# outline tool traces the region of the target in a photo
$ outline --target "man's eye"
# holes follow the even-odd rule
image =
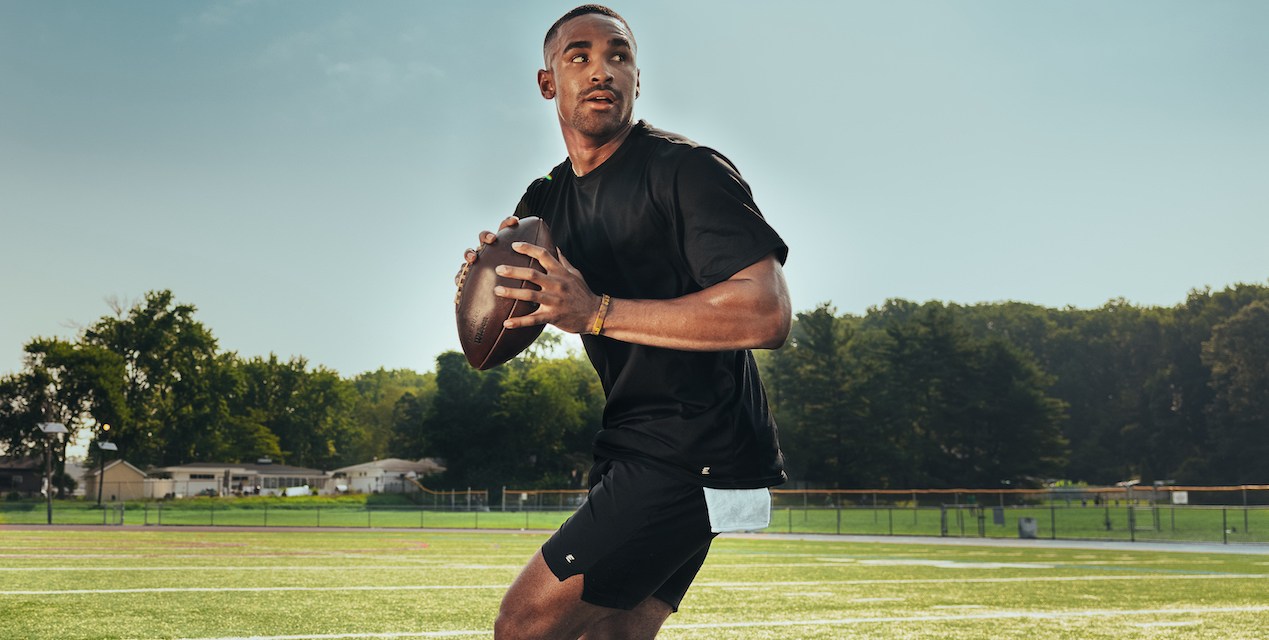
[[[611,59],[616,62],[624,62],[627,60],[627,56],[624,54],[614,54]]]
[[[574,56],[571,60],[571,62],[576,63],[583,63],[587,61],[587,57],[583,54],[579,54]]]

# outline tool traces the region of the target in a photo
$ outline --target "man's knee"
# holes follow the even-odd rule
[[[556,626],[555,622],[560,614],[559,607],[551,606],[550,599],[527,597],[523,590],[513,588],[503,597],[494,626],[496,640],[525,640],[541,638],[550,638]]]
[[[496,640],[522,640],[556,638],[576,638],[596,611],[581,601],[582,577],[577,576],[567,581],[559,581],[546,565],[539,552],[533,558],[503,597],[494,625]]]
[[[543,623],[545,617],[541,615],[535,615],[524,607],[509,605],[504,598],[494,625],[494,636],[496,640],[526,640],[542,638],[548,638],[549,627]]]
[[[672,608],[666,603],[654,597],[650,597],[634,609],[629,611],[622,611],[589,626],[580,640],[649,640],[656,637],[661,627],[672,612]]]

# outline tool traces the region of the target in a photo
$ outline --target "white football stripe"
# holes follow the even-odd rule
[[[828,619],[754,621],[740,621],[713,623],[666,624],[663,628],[669,630],[732,629],[766,627],[815,627],[891,623],[922,623],[979,620],[1021,619],[1050,620],[1085,618],[1111,618],[1127,616],[1226,614],[1269,613],[1269,605],[1261,606],[1181,608],[1134,610],[1119,610],[1109,609],[1066,611],[996,611],[946,615],[916,616],[856,617]],[[492,632],[486,629],[425,632],[354,633],[271,636],[247,636],[204,638],[186,638],[181,640],[339,640],[489,636]],[[1167,626],[1188,626],[1195,623],[1188,620],[1183,622],[1140,623],[1136,625]]]

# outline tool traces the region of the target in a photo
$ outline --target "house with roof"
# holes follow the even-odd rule
[[[44,461],[39,457],[6,457],[0,456],[0,499],[12,493],[27,496],[38,494],[42,491],[44,479]]]
[[[151,471],[151,478],[159,478],[152,490],[155,497],[168,496],[178,498],[202,495],[224,496],[229,495],[287,495],[289,489],[296,490],[304,486],[316,493],[325,492],[331,476],[320,470],[278,464],[265,457],[254,463],[230,463],[204,462],[158,468]]]
[[[100,483],[98,479],[99,468],[94,467],[83,472],[80,488],[88,501],[98,502],[98,491],[101,487],[102,501],[116,501],[137,500],[154,496],[148,490],[146,472],[123,460],[113,460],[106,464],[102,473]]]
[[[418,479],[426,476],[439,474],[446,469],[433,458],[425,458],[415,461],[392,458],[387,458],[336,469],[332,473],[332,489],[341,492],[364,493],[410,493],[420,490]]]

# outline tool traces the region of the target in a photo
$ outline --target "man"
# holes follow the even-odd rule
[[[792,317],[782,266],[788,248],[761,216],[737,170],[717,152],[632,118],[633,102],[640,92],[635,39],[624,19],[608,8],[588,4],[568,12],[549,29],[544,44],[545,68],[537,73],[541,97],[554,101],[569,158],[530,186],[505,228],[521,217],[540,216],[549,224],[560,255],[520,242],[513,248],[538,260],[547,273],[501,265],[499,274],[536,283],[541,291],[496,288],[496,295],[539,303],[534,314],[506,321],[509,328],[546,323],[580,335],[606,391],[603,429],[596,435],[590,497],[530,561],[505,595],[495,627],[496,638],[652,638],[675,609],[701,566],[716,532],[766,526],[770,507],[768,488],[786,479],[774,426],[750,348],[778,348],[787,338]],[[481,233],[482,244],[496,241],[492,232]]]

